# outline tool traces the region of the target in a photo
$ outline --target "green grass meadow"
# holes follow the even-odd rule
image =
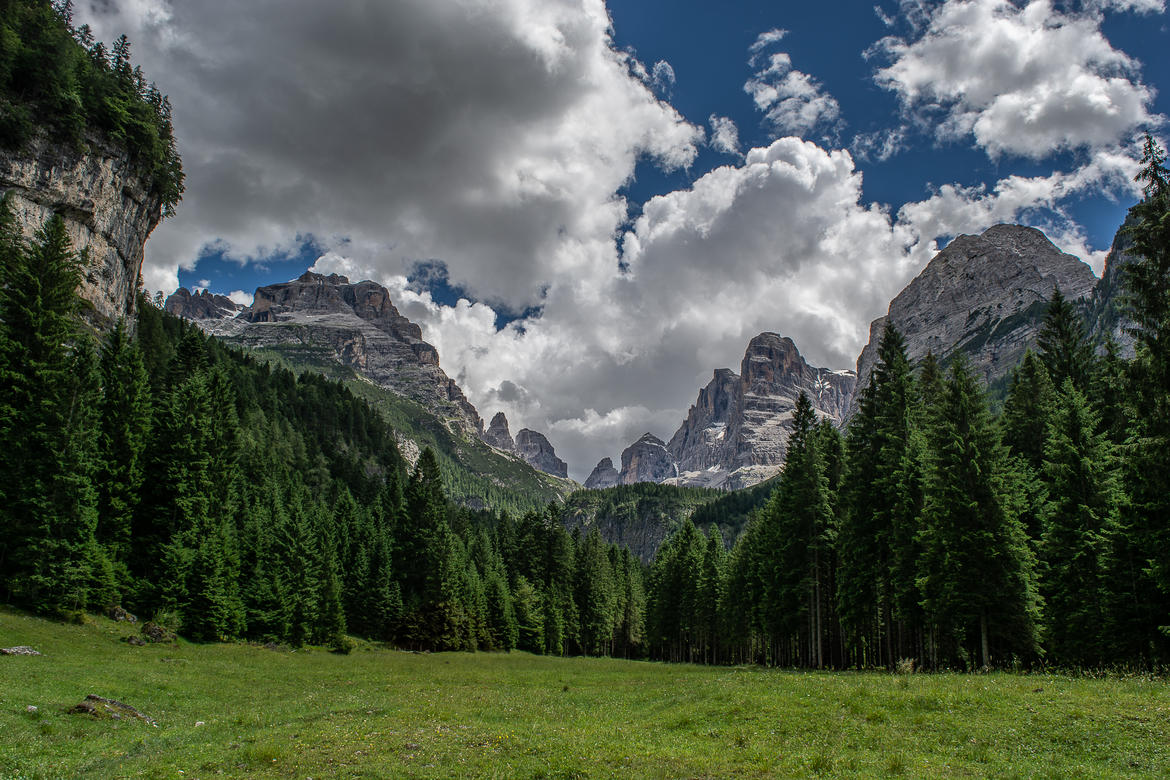
[[[1035,675],[907,675],[793,672],[756,668],[703,667],[603,659],[555,659],[521,654],[412,654],[362,646],[346,657],[319,650],[282,651],[244,645],[128,645],[120,639],[136,629],[100,617],[85,625],[63,625],[0,610],[0,647],[29,644],[43,653],[41,657],[0,656],[0,778],[145,777],[502,777],[1003,777],[1170,777],[1170,695],[1164,680],[1144,677],[1094,679]],[[65,712],[91,693],[125,702],[158,721],[155,727],[137,719],[102,719]]]

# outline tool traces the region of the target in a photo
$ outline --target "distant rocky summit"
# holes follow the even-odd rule
[[[639,440],[624,450],[621,456],[622,467],[618,483],[627,485],[642,482],[660,482],[678,475],[677,466],[663,441],[647,431]]]
[[[597,464],[584,484],[585,488],[590,489],[602,489],[615,486],[620,483],[620,475],[614,466],[611,458],[605,457]]]
[[[568,478],[568,468],[566,462],[556,456],[554,448],[545,436],[538,432],[526,428],[518,431],[515,437],[515,450],[525,461],[535,468],[551,475],[563,478]]]
[[[164,308],[172,314],[192,321],[207,320],[218,320],[235,317],[245,307],[235,303],[225,296],[214,294],[207,290],[193,293],[181,287],[165,300]]]
[[[483,435],[483,440],[492,447],[507,452],[516,452],[516,445],[510,433],[507,418],[503,412],[497,412],[490,422],[489,426]]]
[[[1073,302],[1091,295],[1097,282],[1090,268],[1077,257],[1059,251],[1040,230],[1016,225],[994,225],[979,236],[960,235],[930,261],[924,270],[890,303],[888,314],[872,322],[869,341],[857,360],[858,393],[868,384],[881,334],[889,318],[906,339],[908,358],[916,363],[930,351],[943,362],[957,352],[966,352],[976,370],[989,384],[1005,378],[1030,346],[1034,346],[1053,287],[1059,286],[1065,298]]]
[[[843,422],[856,380],[852,371],[817,368],[807,364],[790,338],[766,331],[750,340],[738,375],[728,368],[715,369],[711,382],[700,391],[686,418],[667,444],[648,432],[622,453],[622,468],[617,480],[621,485],[647,481],[690,486],[704,486],[734,489],[753,485],[780,472],[792,426],[792,413],[799,394],[805,391],[820,417],[827,417],[835,423]],[[603,487],[604,461],[594,471],[597,483],[586,487]]]
[[[381,386],[418,403],[466,435],[481,436],[483,429],[481,417],[456,383],[441,370],[437,350],[421,338],[421,328],[396,310],[385,287],[369,280],[353,284],[343,275],[307,272],[296,280],[257,288],[253,304],[233,316],[218,319],[190,317],[201,328],[235,344],[255,348],[307,349],[325,352],[334,361],[350,367]],[[184,290],[169,297],[167,308],[183,308],[192,296]]]

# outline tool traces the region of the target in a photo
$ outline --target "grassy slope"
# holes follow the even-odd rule
[[[354,371],[333,361],[328,350],[297,346],[287,348],[254,350],[254,354],[296,372],[313,371],[342,382],[357,396],[378,410],[392,427],[422,447],[430,447],[437,453],[443,473],[445,493],[455,501],[475,507],[522,513],[528,510],[541,510],[551,502],[558,502],[580,485],[570,480],[561,479],[536,470],[523,461],[500,454],[478,439],[466,439],[455,435],[433,414],[417,403],[378,386],[360,376]]]
[[[1150,777],[1170,773],[1170,694],[1163,680],[994,675],[891,676],[882,674],[798,673],[752,668],[709,668],[601,659],[553,659],[527,655],[413,654],[366,649],[345,657],[318,651],[280,652],[239,645],[131,647],[117,640],[132,629],[103,619],[90,626],[66,626],[0,611],[0,646],[33,645],[43,657],[0,657],[0,778],[161,776],[386,777],[675,777],[679,776]],[[121,700],[158,719],[157,729],[138,721],[103,721],[63,712],[90,692]]]

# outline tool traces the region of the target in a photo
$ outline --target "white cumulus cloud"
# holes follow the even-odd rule
[[[709,143],[715,150],[728,154],[739,154],[739,142],[738,129],[734,121],[727,117],[722,117],[712,114],[709,118],[709,124],[711,128]]]
[[[947,0],[932,11],[928,23],[916,39],[885,38],[876,49],[890,58],[890,63],[876,72],[877,83],[897,93],[905,108],[924,122],[933,123],[944,140],[970,137],[993,158],[1007,153],[1039,160],[1059,151],[1113,147],[1127,140],[1135,129],[1161,121],[1149,112],[1154,92],[1139,80],[1139,63],[1112,46],[1100,29],[1101,15],[1089,12],[1078,13],[1058,11],[1049,0],[1033,0],[1019,7],[1007,0]],[[1121,4],[1132,7],[1153,5],[1138,2]]]

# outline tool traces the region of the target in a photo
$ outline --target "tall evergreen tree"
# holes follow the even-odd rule
[[[82,258],[72,251],[62,218],[53,216],[38,233],[34,246],[23,245],[6,203],[0,206],[0,397],[0,429],[5,446],[0,449],[0,493],[5,501],[6,529],[0,544],[0,566],[8,599],[39,611],[50,612],[83,608],[90,602],[90,588],[97,569],[107,569],[95,544],[96,500],[92,482],[97,438],[96,410],[99,386],[93,349],[78,320]]]
[[[816,419],[808,397],[802,391],[793,411],[793,429],[788,444],[783,474],[768,512],[771,517],[772,539],[777,553],[766,581],[768,588],[768,621],[771,634],[787,642],[779,660],[798,661],[820,668],[825,665],[831,603],[831,562],[836,530],[825,474],[815,446],[814,428]]]
[[[1059,401],[1050,423],[1044,466],[1052,490],[1046,514],[1041,548],[1042,586],[1048,630],[1048,646],[1055,661],[1076,666],[1097,665],[1106,659],[1110,644],[1106,632],[1108,603],[1107,562],[1121,501],[1112,446],[1098,427],[1098,419],[1070,376],[1064,380]]]
[[[123,572],[122,579],[129,578],[127,567],[131,551],[131,538],[134,513],[139,501],[145,465],[145,452],[149,437],[151,420],[151,393],[141,352],[130,336],[125,322],[119,321],[106,339],[101,352],[101,376],[102,394],[99,408],[100,430],[97,477],[98,507],[97,541],[105,548],[109,557]]]
[[[918,623],[916,572],[918,555],[917,542],[922,501],[921,442],[918,432],[918,393],[900,332],[887,320],[870,384],[863,391],[857,416],[850,423],[847,458],[848,472],[844,481],[841,518],[837,547],[841,560],[838,589],[842,623],[849,634],[860,664],[877,663],[892,666],[897,656],[909,654]]]
[[[1080,393],[1088,393],[1096,357],[1087,336],[1084,321],[1071,302],[1067,301],[1057,285],[1053,290],[1037,341],[1040,357],[1046,368],[1054,386],[1060,387],[1066,378],[1071,380]]]
[[[1028,349],[1021,364],[1013,371],[1008,395],[1000,418],[1003,440],[1011,457],[1016,460],[1015,468],[1019,475],[1023,502],[1021,520],[1033,544],[1037,544],[1042,533],[1042,520],[1048,496],[1048,491],[1044,466],[1047,440],[1057,395],[1049,377],[1049,372],[1040,358]]]
[[[1132,256],[1136,259],[1125,266],[1124,280],[1136,354],[1130,366],[1128,387],[1133,410],[1126,468],[1126,482],[1131,504],[1124,515],[1122,535],[1134,541],[1125,555],[1134,559],[1133,567],[1141,569],[1135,576],[1155,585],[1156,596],[1139,582],[1133,587],[1149,605],[1153,624],[1143,627],[1162,660],[1170,651],[1165,634],[1156,628],[1170,624],[1170,524],[1166,520],[1170,515],[1170,180],[1162,147],[1147,133],[1137,181],[1142,184],[1146,197],[1130,211],[1134,221],[1128,232],[1133,242]]]
[[[932,449],[925,483],[922,538],[923,550],[919,580],[926,617],[934,624],[944,655],[948,649],[978,660],[985,670],[993,661],[992,651],[1028,657],[1037,651],[1038,604],[1034,574],[1034,559],[1018,516],[1018,502],[1006,456],[988,410],[985,395],[962,353],[954,358],[933,419],[934,429],[929,437]]]

